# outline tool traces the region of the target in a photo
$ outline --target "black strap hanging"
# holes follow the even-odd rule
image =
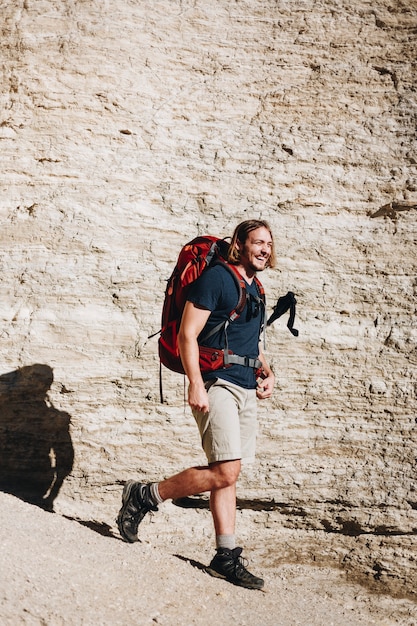
[[[293,327],[295,319],[296,309],[296,300],[295,296],[293,292],[289,291],[285,296],[281,296],[278,300],[274,308],[274,311],[267,321],[267,326],[270,326],[274,321],[280,317],[290,309],[290,314],[287,326],[290,331],[293,335],[297,337],[299,335],[299,331]]]

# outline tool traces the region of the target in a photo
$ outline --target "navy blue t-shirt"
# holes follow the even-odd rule
[[[199,338],[199,342],[206,346],[221,349],[225,348],[225,332],[222,328],[206,340],[203,339],[209,331],[228,318],[229,314],[237,305],[239,292],[234,278],[228,270],[220,265],[215,265],[205,271],[191,287],[187,299],[193,303],[211,311],[209,318]],[[249,284],[245,281],[248,298],[244,309],[239,317],[227,326],[227,334],[228,348],[237,355],[255,358],[259,357],[259,344],[264,304],[259,301],[259,296],[255,281]],[[227,367],[203,374],[204,381],[215,378],[221,378],[248,389],[257,387],[254,368],[234,364]]]

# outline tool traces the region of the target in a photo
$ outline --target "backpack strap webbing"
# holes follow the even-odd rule
[[[220,322],[206,334],[201,338],[199,343],[201,344],[223,328],[225,335],[225,356],[228,350],[227,331],[228,325],[239,317],[243,311],[247,302],[248,296],[245,281],[236,266],[217,259],[213,265],[217,264],[221,265],[227,269],[233,277],[237,286],[239,295],[237,305],[230,313],[226,319]],[[259,302],[262,306],[261,330],[263,328],[265,338],[265,292],[262,284],[255,275],[254,279],[258,294]],[[229,361],[230,364],[235,363],[243,365],[247,365],[247,361],[248,357],[235,355],[236,358],[241,360]],[[249,365],[257,368],[261,366],[258,364],[255,366]],[[226,363],[226,355],[225,357],[225,365]]]
[[[252,368],[257,369],[261,368],[263,364],[259,359],[255,358],[251,358],[246,356],[242,356],[234,354],[229,354],[226,350],[224,353],[224,364],[226,365],[233,364],[237,364]]]
[[[220,265],[226,269],[234,279],[236,285],[238,290],[238,301],[234,309],[229,314],[227,318],[219,323],[200,339],[200,343],[202,343],[212,336],[224,327],[225,329],[229,323],[237,319],[242,312],[246,304],[246,288],[244,279],[233,265],[221,260],[216,260],[212,265]]]

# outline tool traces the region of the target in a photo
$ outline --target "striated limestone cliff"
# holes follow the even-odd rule
[[[260,405],[259,460],[244,472],[240,486],[241,524],[255,544],[258,540],[249,530],[261,524],[267,534],[287,528],[300,531],[300,546],[280,547],[282,558],[333,561],[398,593],[414,593],[416,578],[415,546],[417,529],[416,432],[417,351],[416,292],[417,181],[416,160],[416,55],[417,9],[413,2],[382,0],[204,2],[198,0],[142,2],[4,0],[1,4],[0,151],[0,253],[2,296],[0,302],[0,400],[1,488],[74,517],[112,520],[119,503],[121,483],[133,475],[155,479],[192,463],[204,462],[193,421],[184,405],[183,377],[164,371],[165,404],[159,402],[157,339],[147,337],[158,330],[165,284],[182,244],[197,234],[229,235],[237,222],[252,216],[269,219],[277,240],[279,270],[263,274],[270,312],[277,298],[290,289],[296,293],[298,339],[287,331],[283,317],[267,330],[267,353],[278,377],[274,399]]]

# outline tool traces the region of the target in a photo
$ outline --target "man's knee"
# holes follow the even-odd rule
[[[214,463],[210,466],[214,474],[215,478],[216,488],[225,488],[235,484],[238,479],[241,467],[241,463],[240,460],[235,460],[231,461],[226,461],[218,462]]]

